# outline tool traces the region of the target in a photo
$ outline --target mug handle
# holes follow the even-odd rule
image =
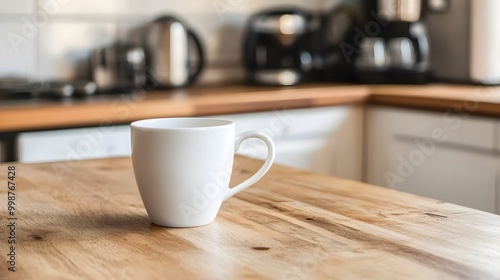
[[[253,175],[249,178],[238,185],[229,189],[224,198],[224,201],[231,197],[237,193],[247,188],[255,183],[263,177],[267,172],[271,166],[274,160],[275,156],[275,148],[274,143],[270,136],[262,132],[254,131],[251,131],[240,134],[235,141],[235,151],[238,151],[242,142],[250,138],[257,138],[262,140],[266,143],[268,150],[267,157],[264,163],[258,171]]]

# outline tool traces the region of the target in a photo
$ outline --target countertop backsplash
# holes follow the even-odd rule
[[[310,10],[317,10],[326,6],[336,4],[337,0],[275,0],[271,1],[257,0],[213,0],[209,1],[195,0],[180,1],[164,0],[151,0],[145,1],[127,0],[4,0],[0,4],[0,77],[27,77],[31,80],[60,80],[89,77],[88,64],[89,51],[97,47],[107,45],[117,41],[127,41],[130,29],[145,23],[160,15],[169,14],[179,17],[201,37],[205,49],[207,67],[201,76],[200,83],[209,83],[240,79],[243,75],[240,59],[242,35],[246,20],[251,14],[270,7],[277,7],[281,5],[300,7]]]

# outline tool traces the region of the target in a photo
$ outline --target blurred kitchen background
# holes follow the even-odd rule
[[[144,24],[164,14],[177,16],[200,36],[206,53],[206,68],[200,76],[200,83],[210,83],[231,80],[237,80],[243,78],[243,72],[241,55],[243,30],[246,22],[250,15],[262,10],[283,5],[297,7],[312,11],[316,11],[334,5],[336,1],[312,0],[274,1],[221,0],[205,1],[189,0],[185,1],[155,0],[140,1],[132,0],[92,0],[88,1],[76,0],[4,0],[0,5],[0,77],[27,77],[36,81],[51,80],[65,80],[90,78],[88,61],[90,53],[93,49],[106,46],[118,41],[128,41],[131,29]],[[14,37],[13,32],[23,38]],[[32,25],[35,20],[41,24]]]
[[[87,1],[75,0],[4,0],[0,5],[0,89],[26,82],[92,81],[95,70],[91,64],[93,52],[120,44],[130,44],[141,47],[147,39],[139,37],[148,31],[143,28],[157,18],[166,15],[174,16],[200,38],[206,64],[196,82],[201,84],[231,82],[240,82],[245,78],[243,63],[244,55],[247,69],[255,71],[256,63],[243,50],[244,35],[251,51],[258,54],[263,49],[258,45],[263,43],[265,48],[279,52],[283,49],[296,50],[292,55],[300,55],[300,63],[291,67],[309,68],[309,73],[300,73],[300,80],[337,82],[388,83],[425,83],[431,80],[491,84],[500,83],[500,68],[494,61],[500,57],[496,50],[500,43],[495,35],[497,22],[495,11],[499,7],[498,1],[442,0],[312,0],[274,1],[220,0],[202,1],[190,0],[181,2],[154,0],[142,1],[124,0]],[[304,17],[289,20],[296,38],[290,44],[283,41],[281,46],[272,45],[267,39],[248,37],[249,32],[274,32],[257,26],[266,20],[263,16],[248,29],[250,15],[269,10],[277,11],[277,15],[293,12]],[[269,60],[263,63],[268,68],[283,68],[289,58],[283,56],[279,62]],[[254,77],[250,77],[250,81],[266,84]],[[308,40],[310,46],[305,46],[299,40]],[[296,47],[306,49],[304,57]],[[291,79],[288,84],[295,84],[300,81]],[[307,29],[301,34],[301,24]],[[135,59],[142,59],[136,52]],[[313,66],[307,66],[308,59]]]

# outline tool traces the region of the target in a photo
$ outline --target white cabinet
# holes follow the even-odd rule
[[[16,143],[17,149],[17,160],[26,163],[50,161],[77,160],[84,159],[125,156],[127,156],[131,154],[130,135],[130,129],[128,125],[125,126],[107,126],[87,128],[57,130],[47,131],[19,133]]]
[[[365,175],[366,182],[465,206],[499,214],[500,189],[498,185],[500,160],[498,152],[498,122],[492,118],[486,118],[462,114],[444,113],[382,107],[369,107],[366,112],[366,124],[367,132],[366,145],[367,151],[366,155],[367,167]]]
[[[237,134],[251,130],[260,130],[269,134],[274,140],[276,144],[276,163],[312,171],[355,180],[361,180],[362,174],[363,108],[358,106],[337,106],[333,107],[326,107],[306,109],[280,110],[269,112],[214,116],[211,117],[231,120],[236,123]],[[264,159],[267,152],[265,145],[258,140],[249,139],[243,143],[238,153],[255,158]]]
[[[359,106],[336,106],[307,109],[279,110],[264,112],[214,116],[208,117],[232,120],[236,123],[237,134],[251,130],[261,130],[267,133],[276,141],[276,162],[281,164],[326,174],[357,180],[361,180],[362,170],[362,134],[363,108]],[[17,159],[21,162],[35,162],[86,159],[130,155],[130,130],[128,125],[122,126],[100,127],[20,133],[17,138]],[[255,158],[264,159],[267,153],[265,145],[258,140],[250,139],[242,143],[239,153]]]
[[[474,150],[464,149],[458,149],[452,146],[442,145],[438,146],[428,158],[415,156],[411,157],[416,148],[415,144],[411,141],[396,140],[393,144],[394,153],[408,159],[407,163],[397,158],[392,162],[388,169],[401,177],[401,182],[392,185],[396,189],[407,192],[490,212],[496,213],[496,201],[497,159],[492,155]],[[398,171],[402,165],[406,165],[408,173],[402,174]]]

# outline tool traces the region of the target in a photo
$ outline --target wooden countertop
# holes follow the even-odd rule
[[[227,87],[218,87],[179,89],[171,91],[160,91],[144,92],[133,95],[119,95],[103,98],[95,98],[87,100],[70,100],[66,102],[49,102],[24,105],[0,107],[0,132],[83,126],[94,126],[114,124],[125,124],[140,119],[160,117],[172,117],[195,116],[260,111],[284,108],[298,108],[358,103],[364,103],[368,95],[367,87],[351,86],[317,86],[293,88],[274,88],[229,86]]]
[[[134,95],[121,95],[93,98],[81,100],[54,101],[12,102],[0,104],[0,132],[36,130],[86,126],[94,126],[114,124],[126,124],[138,119],[160,117],[197,116],[270,110],[288,108],[301,108],[361,103],[380,104],[438,110],[456,109],[465,106],[468,111],[475,114],[500,117],[500,87],[491,87],[455,85],[382,85],[378,86],[364,85],[337,85],[317,84],[287,88],[236,86],[214,87],[198,87],[168,91],[160,91],[141,93]]]
[[[203,227],[181,229],[163,228],[150,224],[135,183],[130,157],[110,159],[25,165],[16,163],[16,272],[7,271],[7,200],[1,199],[0,279],[290,279],[400,279],[404,278],[437,279],[500,279],[500,216],[366,184],[315,174],[275,165],[260,182],[225,202],[215,222]],[[260,161],[236,157],[232,185],[247,177],[261,165]],[[0,186],[7,186],[7,165],[0,165]],[[6,187],[1,187],[0,197],[7,198]]]
[[[465,112],[477,115],[500,117],[500,87],[473,85],[460,85],[434,84],[432,85],[411,86],[405,85],[388,85],[370,86],[369,103],[375,104],[390,105],[413,108],[436,110],[444,111],[449,110],[459,113]]]

